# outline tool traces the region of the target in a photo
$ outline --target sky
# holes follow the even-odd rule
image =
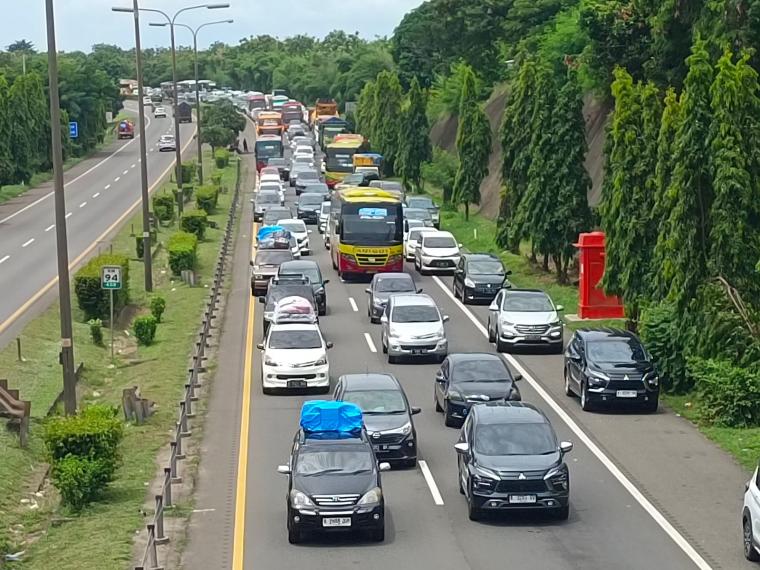
[[[213,10],[203,9],[193,10],[181,15],[177,21],[194,26],[205,22],[232,18],[234,23],[207,27],[199,33],[199,47],[205,47],[217,40],[236,45],[240,39],[255,35],[267,34],[281,37],[302,34],[322,37],[331,30],[341,29],[349,33],[357,32],[363,37],[390,36],[405,13],[422,3],[422,0],[255,0],[228,0],[230,8]],[[55,0],[57,48],[64,51],[88,51],[93,44],[104,43],[130,48],[134,45],[133,20],[129,14],[111,12],[111,6],[132,6],[132,0]],[[28,0],[22,3],[14,0],[2,0],[17,3],[18,9],[4,9],[0,24],[0,48],[4,48],[15,40],[25,39],[33,42],[37,50],[46,50],[45,0]],[[150,21],[160,21],[144,11],[141,15],[142,48],[169,46],[168,29],[148,27]],[[171,14],[184,7],[199,4],[204,0],[140,0],[140,8],[156,8]],[[189,31],[178,30],[177,42],[181,45],[191,45]]]

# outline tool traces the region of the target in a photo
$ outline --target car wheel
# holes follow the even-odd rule
[[[503,342],[501,339],[497,338],[496,341],[496,348],[497,352],[501,353],[505,353],[508,352],[508,347],[507,343]]]
[[[435,391],[434,394],[434,399],[435,411],[440,413],[444,411],[442,407],[440,405],[436,396]]]
[[[370,531],[370,537],[372,541],[377,542],[383,542],[385,539],[385,531],[384,527]]]
[[[327,312],[327,307],[325,306],[326,307],[321,307],[318,311],[318,316],[326,316]]]
[[[455,279],[452,284],[452,291],[455,299],[459,298],[457,286],[456,281]]]
[[[458,470],[457,477],[458,481],[458,485],[459,493],[463,495],[465,495],[465,492],[462,483],[461,474]]]
[[[649,400],[644,404],[644,408],[646,412],[651,413],[656,413],[658,408],[658,400],[659,400],[658,396],[654,398]]]
[[[564,391],[566,395],[572,397],[575,395],[572,389],[568,370],[565,368],[563,373],[564,381]]]
[[[588,396],[588,390],[587,386],[584,381],[581,385],[581,406],[582,410],[586,411],[590,411],[594,408]]]
[[[481,520],[482,516],[482,510],[474,504],[472,489],[471,484],[467,496],[468,517],[472,521],[477,521]]]
[[[491,326],[491,321],[489,317],[488,324],[488,340],[491,344],[492,343],[496,341],[496,336],[494,332],[492,331]]]
[[[753,542],[751,518],[748,513],[743,522],[743,534],[744,554],[746,559],[752,562],[760,561],[760,555],[754,547]]]
[[[415,270],[420,271],[420,267],[418,263],[416,256],[414,259],[414,266]]]
[[[570,508],[569,504],[564,506],[563,506],[554,510],[553,515],[557,520],[566,520],[569,518]]]
[[[396,364],[398,361],[398,357],[390,354],[388,354],[388,360],[387,360],[389,364]]]
[[[465,287],[462,288],[461,296],[461,300],[464,305],[470,304],[469,303],[467,297],[467,288]]]
[[[404,460],[401,464],[402,467],[408,469],[412,469],[416,467],[417,463],[417,458],[415,457],[416,458]]]
[[[444,423],[446,427],[457,427],[457,423],[449,411],[448,400],[444,404],[444,410],[443,408],[444,416]]]

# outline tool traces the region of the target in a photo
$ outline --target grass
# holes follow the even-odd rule
[[[155,415],[143,426],[126,425],[122,451],[124,460],[116,479],[107,489],[103,498],[76,517],[59,508],[53,488],[46,488],[46,497],[33,497],[33,479],[40,479],[45,470],[41,436],[44,416],[60,390],[60,367],[57,362],[58,306],[52,306],[26,328],[21,336],[26,362],[17,362],[14,344],[0,352],[0,368],[13,386],[21,388],[21,397],[32,401],[33,421],[30,449],[19,450],[16,437],[0,429],[0,544],[5,530],[10,528],[10,541],[25,551],[23,568],[77,568],[82,570],[125,567],[131,563],[134,533],[146,522],[141,512],[146,496],[146,487],[156,473],[156,458],[161,448],[167,444],[177,413],[177,404],[183,392],[188,358],[196,335],[225,226],[235,181],[235,163],[224,171],[223,183],[230,191],[220,196],[217,212],[209,217],[218,224],[218,229],[209,228],[199,247],[199,286],[191,288],[174,279],[169,272],[166,251],[161,248],[154,260],[154,292],[165,297],[167,306],[153,346],[137,347],[133,335],[123,332],[132,316],[147,312],[147,297],[143,290],[143,264],[134,258],[130,264],[130,286],[131,304],[116,334],[117,357],[115,366],[111,368],[109,348],[93,346],[81,313],[75,312],[75,360],[85,362],[85,370],[79,385],[83,403],[98,402],[119,405],[123,387],[139,386],[143,396],[158,403]],[[135,243],[130,230],[141,231],[140,214],[126,224],[113,241],[114,252],[123,252],[135,257]],[[158,242],[164,242],[176,227],[159,230]],[[39,509],[32,509],[20,500],[31,497],[39,503]],[[103,338],[108,347],[110,333],[105,329]],[[208,173],[213,169],[209,154]]]

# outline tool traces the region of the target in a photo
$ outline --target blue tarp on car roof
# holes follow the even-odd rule
[[[306,402],[302,405],[300,424],[303,430],[308,434],[330,433],[339,435],[353,433],[361,430],[363,426],[362,410],[356,405],[348,402],[315,400]]]
[[[260,241],[268,237],[285,237],[285,239],[290,239],[290,232],[286,228],[276,225],[271,225],[263,227],[258,231],[257,238]]]

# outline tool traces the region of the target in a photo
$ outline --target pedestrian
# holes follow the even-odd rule
[[[248,150],[247,139],[244,138],[243,145],[243,149],[246,154],[248,153]]]

